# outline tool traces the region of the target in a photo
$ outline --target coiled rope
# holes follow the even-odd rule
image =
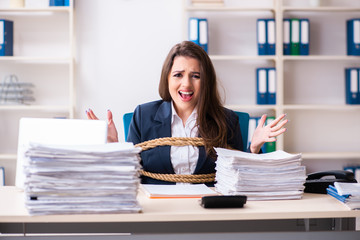
[[[215,173],[205,174],[193,174],[189,175],[179,174],[168,174],[154,173],[148,172],[144,170],[140,170],[140,174],[154,179],[159,180],[171,182],[194,183],[200,183],[215,182]],[[145,151],[158,146],[185,146],[189,145],[196,146],[204,146],[204,142],[202,138],[197,138],[175,137],[167,137],[165,138],[159,138],[143,142],[135,145],[135,147],[141,147],[142,151]]]

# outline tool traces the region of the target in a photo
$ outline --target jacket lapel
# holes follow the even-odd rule
[[[171,102],[164,101],[160,106],[157,111],[155,115],[154,119],[156,123],[153,128],[153,129],[158,137],[159,138],[167,137],[171,137]],[[166,146],[162,147],[158,147],[157,150],[159,159],[159,163],[161,163],[168,173],[175,173],[173,167],[171,163],[170,154],[170,146]]]

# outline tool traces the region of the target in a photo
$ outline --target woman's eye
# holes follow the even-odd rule
[[[193,75],[193,78],[198,79],[200,79],[200,75]]]
[[[177,74],[175,74],[174,77],[181,77],[183,75],[179,73]]]

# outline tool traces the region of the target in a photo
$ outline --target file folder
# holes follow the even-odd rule
[[[309,55],[309,43],[310,39],[309,34],[310,36],[310,30],[309,19],[300,19],[300,55]]]
[[[275,26],[275,19],[268,19],[267,22],[267,44],[268,49],[267,50],[267,55],[275,55],[276,49],[275,41],[276,37]]]
[[[360,54],[360,19],[351,19],[347,21],[347,53],[348,55],[352,55],[359,56]]]
[[[208,51],[208,23],[207,19],[199,19],[199,44],[207,53]]]
[[[276,69],[274,68],[268,68],[267,71],[267,79],[268,93],[267,98],[268,96],[267,103],[268,104],[276,104]]]
[[[0,56],[13,56],[13,21],[6,20],[4,19],[0,19]]]
[[[291,55],[299,55],[300,53],[299,43],[300,39],[299,36],[300,32],[300,28],[299,19],[291,19],[291,39],[290,46],[291,50]]]
[[[267,37],[266,19],[258,19],[257,22],[257,37],[258,51],[258,55],[267,55]]]
[[[258,68],[257,71],[257,104],[267,104],[267,69],[265,68]]]
[[[360,104],[359,82],[359,75],[360,69],[358,68],[347,68],[345,71],[346,77],[345,75],[346,80],[345,84],[346,94],[346,104]]]
[[[290,46],[290,21],[292,20],[288,19],[283,19],[283,55],[291,55]]]
[[[189,18],[189,28],[188,35],[189,41],[191,41],[197,44],[198,45],[200,45],[199,38],[199,19],[197,18]]]

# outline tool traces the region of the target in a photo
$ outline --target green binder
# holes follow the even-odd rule
[[[290,47],[291,55],[300,55],[300,23],[299,19],[291,19],[291,36]]]
[[[267,142],[265,145],[265,152],[267,153],[271,152],[276,151],[276,142]],[[271,116],[267,117],[266,121],[266,125],[267,125],[276,119],[274,118],[276,117],[269,117]]]

